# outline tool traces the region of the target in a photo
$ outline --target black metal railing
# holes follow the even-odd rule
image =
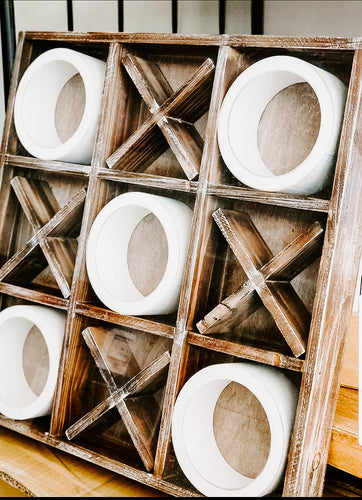
[[[13,0],[4,0],[0,2],[0,11],[1,33],[2,53],[3,73],[4,95],[6,105],[8,97],[11,75],[12,66],[14,58],[16,46],[15,28],[14,7]]]

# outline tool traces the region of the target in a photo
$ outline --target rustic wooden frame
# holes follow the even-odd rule
[[[9,210],[19,210],[10,183],[17,176],[40,179],[55,176],[79,179],[88,186],[86,196],[71,289],[69,298],[5,281],[0,282],[2,308],[14,302],[36,302],[67,311],[66,331],[57,388],[51,420],[20,422],[0,417],[1,425],[176,496],[193,496],[199,494],[185,479],[174,458],[171,443],[171,424],[173,405],[183,384],[208,356],[232,360],[238,358],[276,366],[300,382],[300,394],[282,496],[321,496],[339,384],[344,343],[351,313],[361,251],[362,227],[359,217],[362,207],[362,183],[360,134],[362,129],[361,98],[362,84],[362,39],[218,35],[205,36],[160,34],[27,32],[20,34],[9,97],[0,154],[1,164],[0,253],[3,265],[12,255],[17,228],[7,216]],[[230,180],[221,162],[215,131],[218,111],[226,91],[238,74],[254,60],[277,53],[293,54],[333,68],[343,76],[349,88],[334,177],[329,191],[313,197],[255,191]],[[216,265],[215,238],[212,213],[220,207],[233,208],[235,204],[270,207],[287,218],[294,210],[303,213],[306,221],[310,213],[319,215],[325,222],[324,236],[305,356],[300,360],[273,347],[266,348],[220,336],[203,335],[197,332],[195,326],[208,310],[204,300],[211,299],[215,305],[222,301],[222,296],[213,297],[209,294],[211,278],[205,271]],[[96,301],[89,286],[84,264],[84,251],[88,232],[94,218],[105,203],[119,192],[137,188],[144,189],[185,200],[193,207],[194,215],[189,251],[177,316],[164,319],[123,316],[107,310]],[[149,473],[125,458],[116,460],[102,450],[71,442],[64,437],[64,431],[81,415],[74,402],[78,385],[87,380],[91,362],[82,341],[82,331],[94,322],[99,325],[120,325],[135,332],[140,330],[158,338],[169,339],[172,345],[164,402],[153,472]],[[121,63],[128,53],[139,53],[141,47],[145,53],[177,54],[191,75],[203,59],[214,58],[215,69],[212,86],[205,91],[208,114],[199,173],[190,180],[183,174],[129,171],[107,166],[106,162],[137,128],[134,121],[145,122],[148,115],[132,87]],[[87,166],[31,158],[19,145],[13,123],[13,110],[17,84],[24,70],[38,53],[56,46],[69,46],[108,60],[98,132],[91,165]],[[225,274],[227,270],[224,264],[220,272]],[[178,108],[185,115],[181,101]],[[182,74],[179,85],[186,81]],[[137,146],[142,150],[142,139]]]

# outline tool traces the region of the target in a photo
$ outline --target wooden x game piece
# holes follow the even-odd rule
[[[310,314],[292,286],[290,281],[300,273],[319,257],[322,249],[324,231],[317,221],[313,224],[276,255],[274,256],[247,214],[243,212],[218,209],[213,213],[213,217],[247,276],[248,280],[236,291],[226,298],[211,311],[196,325],[200,333],[204,334],[217,333],[228,330],[237,322],[241,323],[263,304],[267,308],[296,358],[305,352],[310,322]]]
[[[195,179],[199,172],[203,146],[203,140],[193,124],[208,110],[213,74],[215,66],[211,59],[207,59],[196,71],[187,82],[174,92],[157,64],[143,59],[128,52],[124,59],[123,64],[151,113],[150,117],[105,161],[110,168],[119,168],[125,171],[143,171],[159,156],[169,147],[173,152],[189,180]]]
[[[152,394],[165,386],[170,358],[170,354],[166,351],[119,387],[105,358],[102,354],[99,346],[105,333],[104,329],[93,327],[87,327],[82,333],[86,343],[106,385],[110,395],[68,428],[65,433],[69,441],[92,430],[99,425],[106,428],[114,423],[114,419],[111,415],[114,409],[118,410],[117,419],[121,418],[144,465],[147,471],[153,470],[154,458],[157,440],[157,434],[156,430],[161,414],[159,406]]]
[[[14,177],[10,182],[23,210],[34,232],[33,236],[27,241],[23,248],[14,254],[0,269],[0,280],[31,282],[45,267],[49,266],[62,293],[65,298],[69,297],[77,246],[76,238],[79,234],[81,224],[83,209],[86,193],[85,189],[80,190],[64,207],[60,208],[47,182],[30,180],[24,177]]]

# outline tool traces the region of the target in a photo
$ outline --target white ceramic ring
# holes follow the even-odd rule
[[[263,496],[272,492],[278,485],[283,477],[297,402],[297,389],[285,375],[275,368],[246,362],[210,365],[195,374],[185,383],[176,400],[172,421],[172,440],[175,453],[180,466],[189,481],[205,496],[239,496],[244,497]],[[270,451],[265,465],[255,479],[249,478],[235,470],[224,458],[217,445],[213,428],[213,416],[215,407],[220,394],[230,382],[239,383],[251,392],[261,404],[267,417],[270,429]]]
[[[261,60],[250,66],[239,75],[228,90],[222,104],[218,119],[218,142],[221,155],[227,167],[238,180],[250,187],[261,190],[285,192],[299,194],[312,194],[322,189],[326,184],[334,166],[346,98],[346,86],[334,75],[301,59],[290,56],[273,56]],[[319,133],[311,152],[301,163],[292,170],[280,175],[275,175],[267,168],[259,152],[257,138],[258,127],[262,114],[270,100],[284,88],[299,82],[307,82],[315,92],[319,103],[321,117]]]
[[[166,314],[173,312],[177,309],[187,252],[193,212],[186,204],[171,198],[139,192],[127,192],[113,199],[99,212],[92,225],[88,238],[86,252],[86,265],[90,282],[97,296],[107,307],[121,314],[137,315]],[[154,214],[162,226],[166,237],[168,249],[168,257],[165,271],[160,281],[156,287],[149,295],[145,296],[138,290],[133,281],[128,268],[127,257],[128,246],[133,232],[140,221],[150,213]]]
[[[17,305],[5,309],[0,312],[0,412],[7,417],[18,420],[28,419],[47,415],[51,412],[54,393],[56,386],[63,339],[64,335],[65,317],[63,312],[54,310],[44,306],[30,305]],[[29,332],[34,325],[38,328],[43,337],[48,351],[49,367],[47,378],[41,393],[37,396],[29,385],[24,372],[23,361],[23,349],[25,341]]]
[[[63,48],[56,48],[47,51],[36,58],[29,66],[24,73],[17,88],[14,107],[14,123],[19,140],[27,151],[37,158],[47,160],[55,160],[85,164],[90,164],[98,121],[106,65],[105,62],[71,49]],[[62,89],[68,80],[78,72],[81,76],[85,91],[85,107],[80,123],[73,135],[64,142],[59,139],[55,124],[55,113],[57,100]]]

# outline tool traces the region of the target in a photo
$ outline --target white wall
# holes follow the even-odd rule
[[[18,37],[19,31],[31,30],[42,31],[63,31],[67,29],[67,15],[66,0],[14,0],[14,11],[16,35]]]
[[[73,0],[73,26],[75,31],[90,31],[111,32],[118,31],[118,10],[117,1],[111,0]]]
[[[349,37],[358,36],[362,36],[362,1],[357,0],[265,0],[264,30],[266,34],[293,35],[302,35],[309,36],[320,35]]]
[[[230,34],[234,33],[249,34],[251,33],[251,0],[226,0],[225,5],[225,32]]]
[[[171,0],[160,0],[156,1],[144,0],[140,0],[136,1],[132,0],[124,0],[124,32],[154,32],[158,33],[163,32],[167,33],[172,32],[172,4]]]
[[[218,25],[218,3],[213,0],[196,1],[184,0],[178,0],[178,31],[185,33],[218,33],[219,26]]]

